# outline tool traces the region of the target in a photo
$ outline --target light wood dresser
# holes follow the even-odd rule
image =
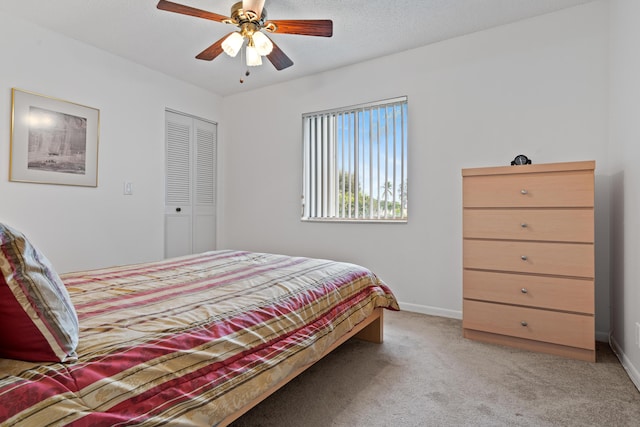
[[[463,333],[466,338],[595,362],[594,277],[594,161],[463,169]]]

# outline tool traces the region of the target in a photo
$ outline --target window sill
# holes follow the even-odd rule
[[[320,223],[365,223],[388,224],[407,224],[409,219],[356,219],[334,218],[301,218],[301,222]]]

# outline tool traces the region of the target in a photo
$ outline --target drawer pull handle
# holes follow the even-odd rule
[[[528,190],[524,189],[523,189],[519,192],[523,195],[524,195],[528,194]]]
[[[526,321],[522,321],[520,322],[523,327],[529,326],[528,325],[528,323]]]
[[[526,255],[522,255],[521,258],[523,261],[527,261],[528,257]]]
[[[527,294],[528,292],[529,291],[525,288],[522,288],[521,291],[523,294]]]
[[[528,226],[528,224],[526,223],[522,223],[520,224],[522,228],[527,228]]]

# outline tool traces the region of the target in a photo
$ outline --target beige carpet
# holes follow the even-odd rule
[[[234,423],[232,427],[367,426],[640,426],[640,395],[607,345],[599,343],[596,364],[464,340],[461,336],[461,321],[406,312],[385,311],[385,341],[382,345],[350,340]]]

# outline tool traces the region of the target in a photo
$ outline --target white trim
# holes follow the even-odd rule
[[[436,316],[458,319],[462,319],[462,311],[445,309],[437,307],[427,306],[402,302],[399,303],[401,310],[419,313]]]
[[[215,125],[217,126],[218,122],[200,117],[190,114],[178,110],[172,109],[167,107],[166,109],[165,107],[165,112],[168,112],[177,114],[188,117]]]
[[[625,370],[633,383],[640,392],[640,371],[632,363],[618,344],[612,334],[609,338],[609,343],[611,348],[618,358],[622,366]]]

